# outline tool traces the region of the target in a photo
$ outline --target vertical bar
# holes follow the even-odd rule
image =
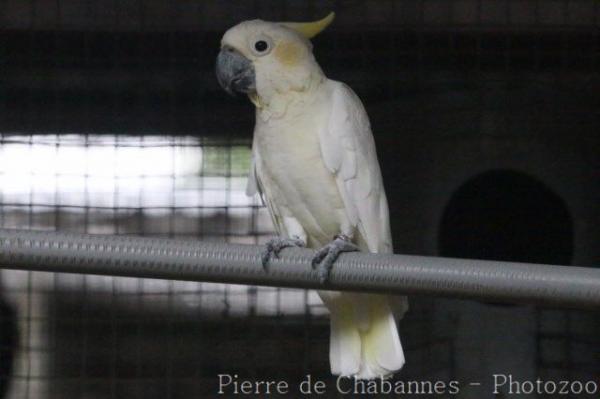
[[[7,40],[5,36],[6,33],[3,27],[0,27],[0,70],[4,76],[8,68],[7,59]],[[9,111],[7,97],[6,89],[5,85],[0,85],[0,109]],[[5,227],[5,205],[4,192],[0,188],[0,227]],[[0,125],[0,157],[2,154],[5,143],[4,123],[8,122],[3,116],[0,120],[2,121],[2,125]],[[6,7],[6,0],[0,0],[0,6],[3,13],[5,13]],[[0,271],[0,289],[4,289],[2,282],[3,271]],[[5,174],[4,170],[0,169],[0,182],[4,178]],[[0,114],[0,115],[4,116],[6,114]]]
[[[510,0],[505,0],[504,3],[505,12],[506,30],[504,54],[504,71],[508,74],[511,69],[511,60],[512,38],[511,16],[510,5]]]
[[[536,374],[544,379],[543,370],[542,343],[543,338],[542,327],[542,314],[543,310],[538,307],[535,307],[535,332],[536,336],[535,341],[535,360]]]
[[[567,377],[568,381],[573,381],[576,377],[574,372],[575,368],[574,360],[572,355],[574,346],[573,343],[573,322],[572,320],[574,311],[569,310],[565,310],[566,326],[563,339],[564,346],[565,356],[563,367],[566,367]]]
[[[61,111],[60,89],[58,80],[60,75],[60,33],[62,24],[61,17],[61,7],[60,0],[56,0],[56,11],[54,31],[54,81],[53,87],[54,113],[55,119],[54,124],[55,132],[55,156],[57,160],[60,155]],[[52,324],[51,340],[53,353],[52,356],[52,379],[50,392],[58,397],[57,387],[60,377],[57,366],[57,351],[58,313],[58,293],[60,289],[60,273],[53,273],[53,285],[52,300],[53,308],[51,317],[53,317]],[[61,208],[60,187],[59,182],[60,175],[57,171],[55,175],[54,212],[54,230],[58,232],[61,228]]]
[[[110,304],[110,346],[109,350],[110,354],[109,369],[109,380],[110,398],[115,399],[118,397],[117,392],[117,381],[118,377],[117,372],[118,350],[118,329],[117,310],[119,306],[117,299],[118,293],[118,288],[116,284],[118,277],[111,277]]]
[[[199,163],[198,183],[199,197],[196,211],[197,215],[197,238],[203,238],[204,226],[204,215],[202,211],[202,206],[204,197],[205,185],[204,186],[205,171],[203,166],[204,160],[204,150],[206,143],[205,135],[199,135],[198,140],[202,153],[202,158]],[[206,332],[203,328],[203,319],[204,285],[200,282],[195,283],[195,293],[198,298],[198,302],[195,323],[197,327],[198,339],[202,339]],[[203,370],[206,360],[200,349],[194,358],[195,363],[199,365],[194,373],[194,379],[197,396],[199,397],[204,394],[203,389],[203,383],[206,377],[203,372]],[[201,2],[198,8],[198,17],[199,25],[198,30],[193,33],[200,38],[199,42],[205,43],[208,30],[206,27],[205,2]],[[199,97],[198,90],[194,95],[194,104],[199,104],[199,114],[203,116],[207,116],[207,112],[204,106],[204,102]],[[203,119],[198,129],[199,132],[206,127],[206,123]]]
[[[175,222],[177,217],[176,204],[177,174],[176,175],[177,138],[175,128],[175,123],[176,99],[174,86],[176,78],[175,31],[177,23],[175,22],[168,27],[168,68],[167,72],[172,82],[168,92],[168,129],[166,132],[170,146],[171,156],[171,189],[169,202],[170,208],[168,232],[168,236],[172,238],[176,235],[175,226]],[[174,324],[174,313],[176,310],[174,306],[174,282],[169,279],[167,289],[167,307],[168,311],[167,316],[167,344],[166,348],[167,352],[166,387],[166,395],[167,399],[171,399],[176,388],[174,388],[173,374],[174,370],[174,351],[176,338]],[[176,21],[178,16],[176,0],[169,1],[170,21]]]
[[[534,33],[533,43],[534,63],[533,67],[535,71],[539,71],[541,63],[540,44],[540,39],[538,34]],[[540,27],[540,0],[536,0],[534,6],[534,25],[537,31]]]
[[[24,355],[26,358],[26,368],[24,397],[30,399],[31,377],[31,326],[32,296],[32,282],[33,272],[27,271],[27,285],[25,313],[25,320],[26,324],[24,341],[25,345]],[[36,13],[36,7],[35,0],[29,0],[30,10],[29,52],[28,63],[29,73],[32,74],[34,69],[35,27]],[[33,126],[32,122],[34,111],[34,97],[33,88],[29,86],[28,90],[27,131],[29,134],[28,144],[31,152],[33,144]],[[33,222],[33,187],[30,186],[27,217],[27,226],[31,229]]]
[[[144,393],[144,383],[142,379],[142,356],[143,334],[142,335],[143,323],[142,325],[144,307],[143,304],[143,299],[145,287],[144,286],[144,279],[138,278],[136,279],[137,285],[137,291],[136,302],[137,316],[135,319],[135,335],[136,339],[135,362],[134,380],[136,396],[139,399],[145,398]]]
[[[116,312],[118,288],[116,284],[116,277],[111,277],[111,283],[110,300],[111,304],[110,313],[110,341],[109,379],[110,397],[114,399],[118,397],[117,373],[118,351],[118,325]],[[115,234],[121,234],[120,211],[120,186],[121,182],[118,167],[119,154],[121,149],[120,142],[120,136],[123,132],[118,128],[119,124],[118,122],[110,126],[114,138],[113,149],[115,165],[113,179],[113,213]],[[121,36],[119,34],[119,23],[118,0],[111,5],[115,8],[115,17],[113,21],[113,35],[112,71],[115,76],[119,76],[120,70],[120,50],[119,41]],[[119,90],[115,90],[113,96],[112,109],[113,121],[118,121],[119,110],[122,105],[121,98],[123,92]]]

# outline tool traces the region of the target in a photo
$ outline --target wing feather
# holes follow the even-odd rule
[[[245,194],[250,197],[251,197],[258,193],[258,194],[262,195],[259,190],[258,181],[256,173],[256,158],[255,151],[253,148],[251,162],[248,178]]]
[[[251,165],[248,177],[248,180],[246,188],[246,195],[252,196],[258,193],[264,205],[266,205],[269,211],[273,224],[278,235],[282,234],[284,226],[282,213],[275,202],[271,200],[271,195],[262,184],[257,169],[259,165],[260,156],[256,147],[257,146],[253,144]]]
[[[351,224],[357,228],[367,243],[369,251],[389,253],[393,252],[389,221],[389,211],[368,116],[360,100],[348,86],[339,82],[329,81],[332,87],[332,104],[328,124],[320,133],[320,145],[325,165],[335,176],[348,218]]]

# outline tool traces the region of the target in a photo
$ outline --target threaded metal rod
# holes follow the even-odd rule
[[[198,241],[121,236],[89,235],[0,229],[0,268],[26,270],[198,281],[351,291],[467,298],[496,302],[527,303],[567,307],[600,308],[600,269],[505,262],[469,260],[431,257],[357,253],[342,254],[334,266],[330,280],[325,286],[319,283],[318,274],[309,266],[314,251],[307,249],[285,249],[279,259],[272,259],[267,271],[263,270],[260,258],[261,246],[214,243]]]

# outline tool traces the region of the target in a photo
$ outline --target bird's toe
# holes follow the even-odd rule
[[[268,241],[265,245],[265,247],[261,254],[261,259],[263,268],[267,268],[269,262],[273,257],[278,258],[280,253],[284,248],[291,247],[304,247],[305,245],[304,241],[296,237],[294,237],[289,239],[285,238],[274,238]]]

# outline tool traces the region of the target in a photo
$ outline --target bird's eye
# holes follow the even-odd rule
[[[259,53],[261,53],[265,52],[268,48],[269,47],[268,43],[264,40],[259,40],[255,42],[254,46],[255,50]]]

